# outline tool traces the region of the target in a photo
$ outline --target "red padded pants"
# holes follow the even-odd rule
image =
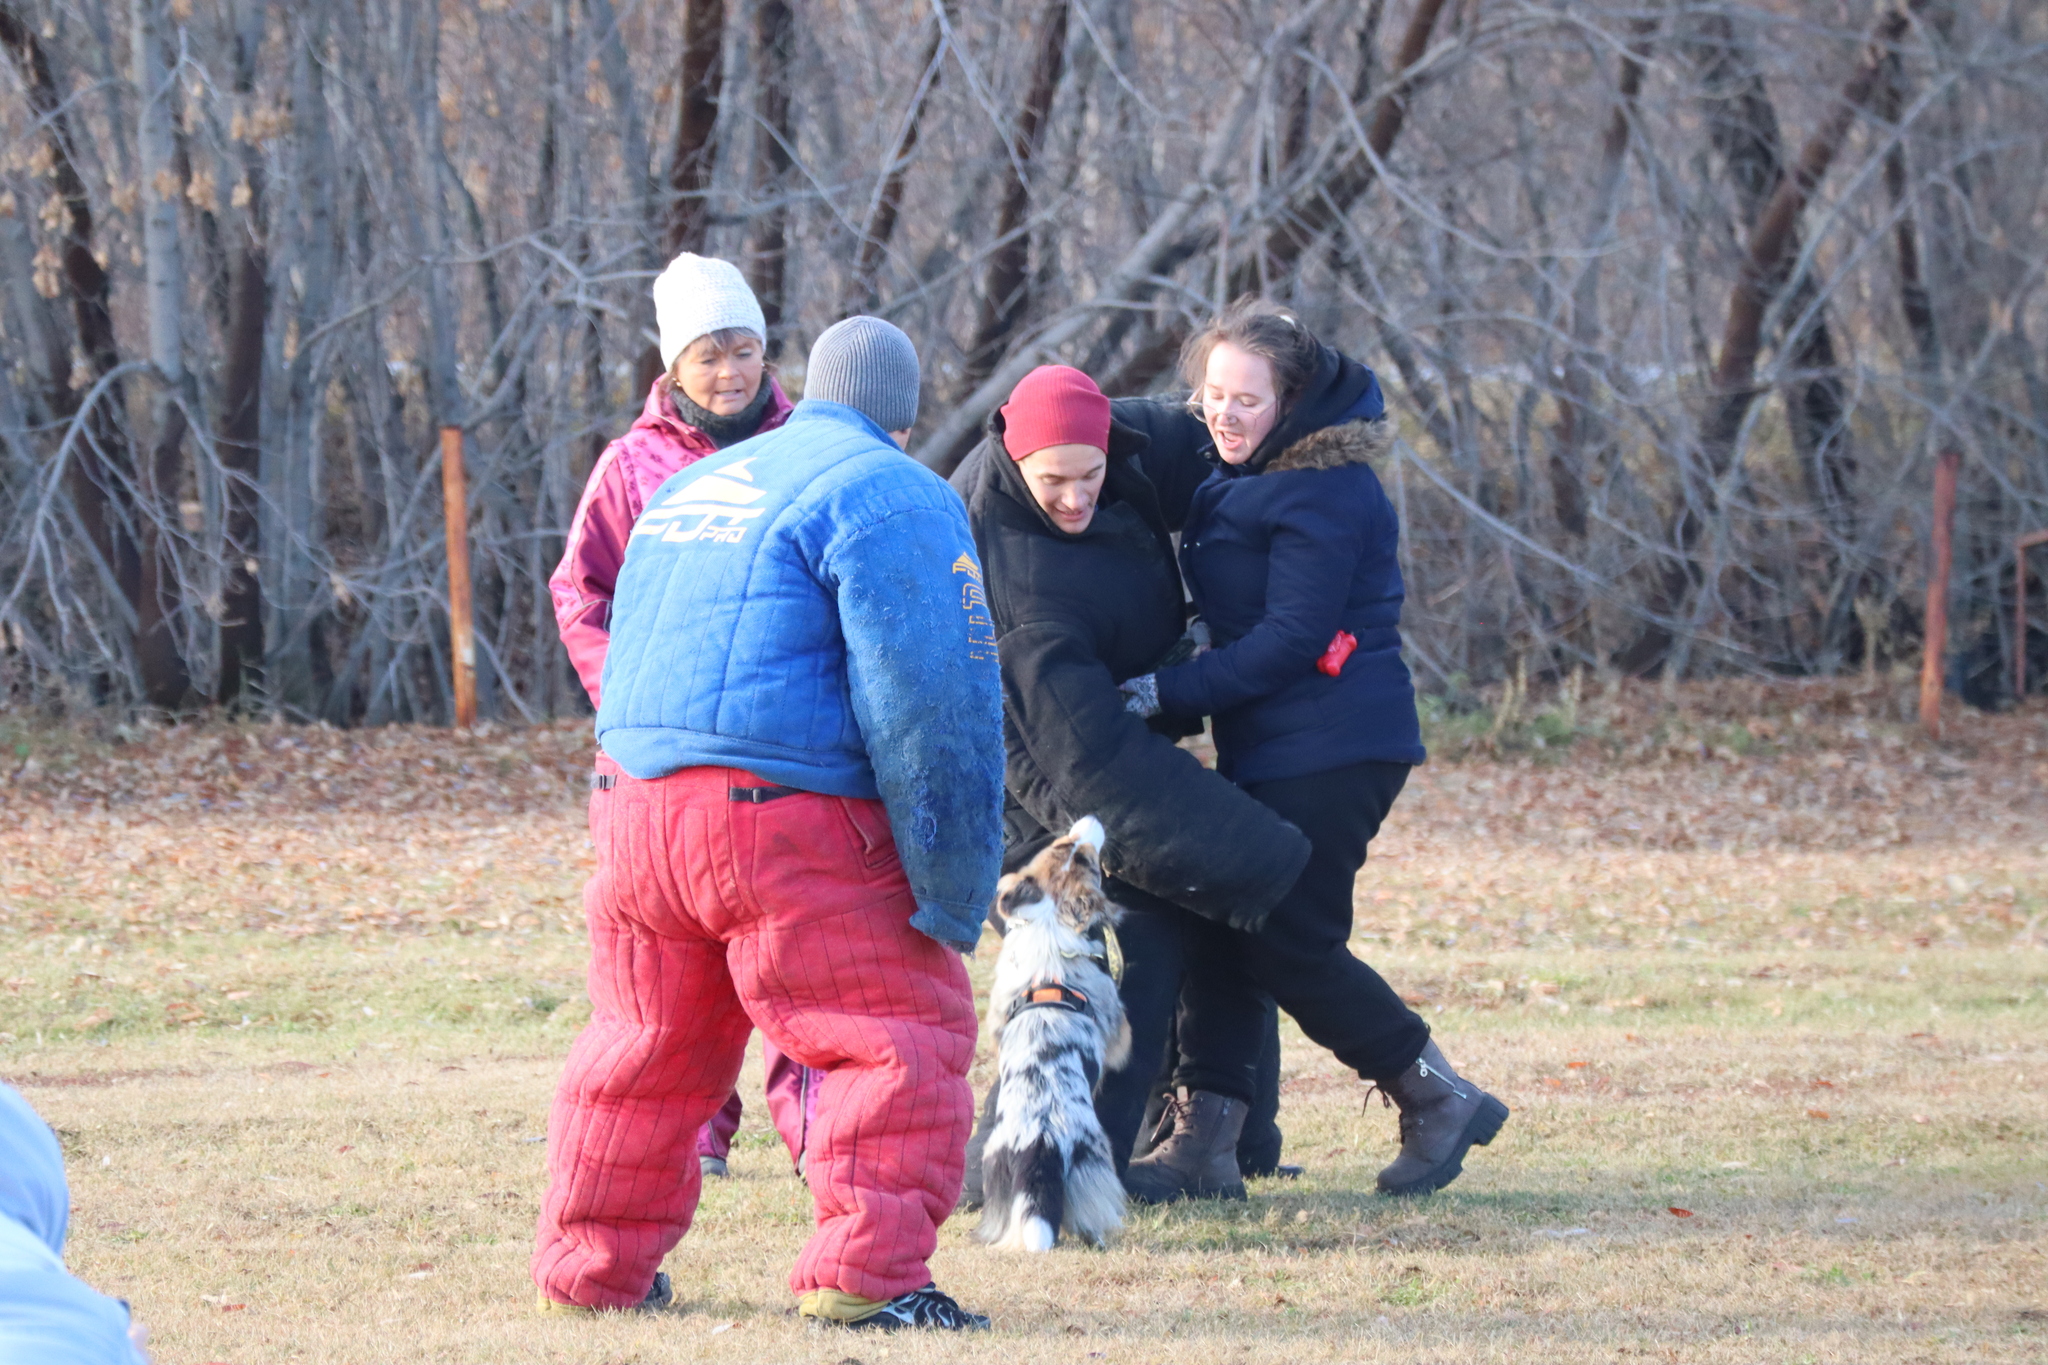
[[[624,776],[592,797],[591,825],[599,865],[584,894],[591,937],[591,1021],[574,1044],[549,1117],[549,1174],[531,1272],[538,1287],[555,1301],[597,1307],[627,1307],[642,1299],[663,1259],[687,1231],[700,1194],[696,1133],[729,1097],[752,1026],[799,1063],[825,1072],[806,1164],[817,1225],[789,1280],[798,1295],[820,1287],[883,1300],[926,1284],[938,1228],[958,1201],[973,1101],[965,1080],[977,1032],[971,985],[959,955],[909,926],[914,907],[880,803],[800,793],[758,803],[732,799],[729,789],[764,785],[740,770],[700,766],[648,783]]]

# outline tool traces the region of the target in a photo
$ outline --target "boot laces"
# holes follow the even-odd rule
[[[1378,1083],[1369,1083],[1362,1107],[1362,1113],[1369,1113],[1371,1099],[1376,1096],[1381,1099],[1383,1108],[1396,1108],[1398,1119],[1397,1130],[1400,1142],[1405,1146],[1411,1134],[1411,1129],[1417,1120],[1409,1110],[1399,1107],[1389,1091]]]

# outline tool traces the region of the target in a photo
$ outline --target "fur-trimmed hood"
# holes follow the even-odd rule
[[[1353,464],[1370,465],[1391,452],[1394,438],[1393,422],[1388,416],[1345,422],[1313,431],[1282,450],[1257,473],[1275,473],[1303,469],[1326,470]]]
[[[1227,478],[1304,469],[1331,469],[1368,462],[1391,445],[1391,431],[1385,426],[1386,405],[1376,377],[1371,369],[1326,345],[1321,347],[1317,370],[1248,460],[1237,467],[1222,463],[1217,472]],[[1377,444],[1359,445],[1369,439],[1367,431],[1349,431],[1353,426],[1380,431]]]

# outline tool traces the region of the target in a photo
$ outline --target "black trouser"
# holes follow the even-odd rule
[[[1370,843],[1405,783],[1410,765],[1372,762],[1303,777],[1244,784],[1244,790],[1299,827],[1311,842],[1311,856],[1299,879],[1255,935],[1191,916],[1185,927],[1186,975],[1177,1030],[1182,1059],[1175,1078],[1177,1084],[1237,1096],[1255,1092],[1258,1056],[1242,1044],[1264,1028],[1258,991],[1269,993],[1309,1037],[1369,1081],[1390,1081],[1414,1063],[1429,1038],[1428,1027],[1374,970],[1349,953],[1354,884]]]

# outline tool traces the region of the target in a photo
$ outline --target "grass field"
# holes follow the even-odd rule
[[[546,1100],[585,1006],[576,892],[588,863],[577,793],[588,734],[580,727],[475,736],[220,727],[126,733],[0,725],[0,1069],[61,1132],[74,1185],[73,1267],[134,1303],[161,1362],[580,1361],[1002,1362],[1557,1361],[2044,1361],[2048,1342],[2048,712],[1958,719],[1945,749],[1912,740],[1884,695],[1837,689],[1556,704],[1536,716],[1442,719],[1436,748],[1465,756],[1419,770],[1360,883],[1358,948],[1426,1011],[1452,1059],[1514,1107],[1509,1128],[1446,1195],[1397,1205],[1365,1193],[1393,1148],[1394,1119],[1299,1035],[1288,1034],[1282,1121],[1303,1181],[1255,1184],[1249,1204],[1143,1212],[1110,1251],[999,1258],[949,1223],[934,1266],[941,1285],[996,1317],[997,1332],[977,1341],[809,1336],[793,1319],[784,1275],[807,1231],[808,1200],[752,1102],[727,1181],[710,1186],[695,1230],[669,1259],[681,1302],[658,1318],[537,1319],[524,1270],[542,1177]]]

